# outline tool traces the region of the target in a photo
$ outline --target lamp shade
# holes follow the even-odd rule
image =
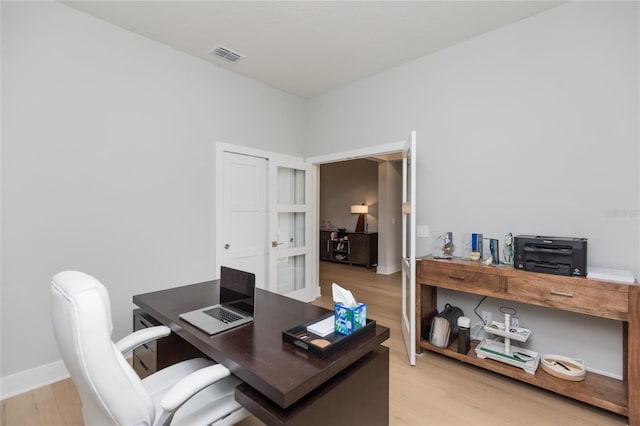
[[[359,214],[359,216],[355,232],[365,232],[365,216],[368,212],[368,206],[363,204],[361,205],[352,205],[350,208],[350,212],[353,214]]]
[[[350,212],[353,214],[367,214],[368,212],[368,206],[364,205],[352,205],[350,208]]]

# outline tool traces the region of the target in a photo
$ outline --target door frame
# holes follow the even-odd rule
[[[306,158],[305,161],[312,164],[313,175],[315,179],[315,185],[314,189],[315,195],[315,213],[316,221],[312,224],[314,228],[312,231],[314,248],[315,246],[316,250],[319,244],[320,196],[320,180],[318,177],[320,174],[320,166],[323,164],[360,159],[368,157],[398,153],[403,151],[407,141],[401,141],[387,144],[377,145],[362,148]],[[315,269],[314,274],[317,280],[315,288],[318,290],[316,297],[320,297],[319,267],[320,263],[319,257],[316,253],[315,262]]]
[[[257,157],[266,159],[267,163],[265,180],[268,181],[270,162],[284,162],[291,161],[307,163],[306,159],[259,149],[216,141],[213,149],[215,166],[214,173],[214,194],[212,198],[215,204],[211,207],[215,217],[214,234],[211,240],[215,246],[215,278],[218,279],[223,255],[223,248],[219,241],[223,225],[221,208],[222,204],[224,161],[224,152]],[[317,260],[318,256],[317,248],[318,242],[318,236],[312,232],[313,239],[308,242],[308,254],[311,259],[316,259],[316,263],[311,262],[311,266],[309,295],[314,298],[320,295],[319,281]],[[317,229],[317,206],[316,201],[318,197],[315,193],[318,186],[316,176],[317,172],[316,167],[311,167],[309,173],[311,181],[311,193],[309,197],[311,204],[309,211],[312,213],[309,218],[310,225]],[[271,244],[269,232],[265,232],[263,245],[265,249],[265,268],[264,275],[268,281],[270,275],[269,266],[269,251]],[[266,218],[265,227],[269,230],[269,198],[267,195]],[[271,283],[265,282],[265,288],[271,288]]]
[[[311,198],[312,203],[311,210],[315,219],[310,222],[312,239],[309,243],[309,254],[314,260],[314,266],[311,271],[311,291],[312,297],[319,297],[320,293],[318,243],[319,245],[319,211],[320,193],[319,188],[320,184],[319,175],[320,165],[330,163],[364,158],[374,156],[398,153],[404,150],[406,142],[405,140],[395,142],[317,156],[307,157],[302,160],[311,164],[312,193]],[[219,209],[222,193],[223,157],[222,153],[226,151],[244,155],[254,156],[264,158],[268,161],[277,157],[284,158],[299,158],[287,155],[280,154],[264,150],[217,141],[214,148],[215,161],[214,194],[215,205],[213,207],[215,218],[214,236],[218,238],[222,223],[222,216]],[[222,247],[216,243],[215,254],[215,270],[216,278],[221,265],[222,253]],[[270,243],[268,234],[265,241],[265,248]],[[212,241],[218,241],[215,237]]]
[[[402,260],[402,298],[401,329],[410,365],[416,364],[416,280],[416,202],[416,183],[417,170],[416,163],[416,131],[412,131],[409,138],[406,142],[403,151],[403,188],[402,192],[403,206],[402,231],[403,235]]]

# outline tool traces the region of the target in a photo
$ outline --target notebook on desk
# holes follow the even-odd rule
[[[222,266],[220,280],[220,304],[209,306],[178,315],[183,320],[211,335],[216,334],[249,322],[253,321],[254,305],[255,279],[254,274]]]

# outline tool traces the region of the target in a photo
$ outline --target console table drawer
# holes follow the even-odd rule
[[[509,277],[507,288],[508,294],[518,300],[528,303],[609,318],[624,320],[628,319],[628,292],[620,291],[614,283],[609,289],[601,285],[596,288],[585,285],[585,279],[575,284],[569,283],[566,279],[561,282],[540,278],[531,278]]]
[[[439,287],[463,291],[475,292],[481,294],[495,295],[500,294],[501,290],[500,283],[500,277],[495,274],[471,271],[460,268],[445,268],[431,267],[427,270],[420,267],[418,281],[422,283],[435,285]]]

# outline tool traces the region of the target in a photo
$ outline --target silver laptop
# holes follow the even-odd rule
[[[209,306],[178,315],[180,318],[211,335],[216,334],[249,322],[253,321],[254,305],[255,279],[254,274],[222,266],[220,281],[220,304]]]

